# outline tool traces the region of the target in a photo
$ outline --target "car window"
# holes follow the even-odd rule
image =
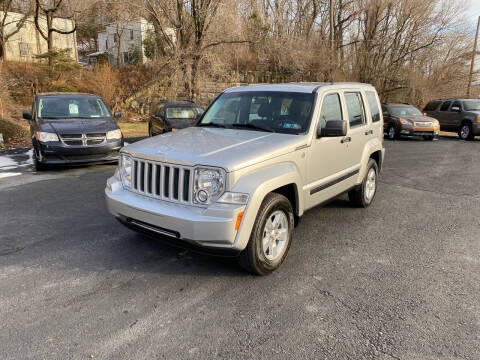
[[[251,130],[255,128],[265,131],[272,131],[290,134],[297,134],[307,132],[310,125],[315,95],[311,93],[303,93],[280,91],[241,91],[237,92],[225,93],[215,100],[215,101],[204,114],[201,121],[197,126],[206,126],[213,124],[230,128]]]
[[[400,106],[390,106],[390,113],[395,116],[422,116],[423,114],[416,108],[412,106],[402,105]]]
[[[169,119],[193,119],[197,116],[193,108],[189,106],[176,106],[174,107],[167,107],[166,110],[166,118]]]
[[[448,101],[444,102],[440,108],[440,111],[448,111],[449,107],[450,107],[451,101]]]
[[[325,97],[323,101],[320,115],[320,119],[319,126],[323,129],[328,121],[337,120],[343,120],[343,116],[342,111],[340,98],[339,94],[335,93],[336,94],[330,94]]]
[[[360,92],[349,92],[345,93],[345,97],[347,108],[349,119],[350,127],[353,127],[365,124],[365,115],[362,98]]]
[[[50,96],[39,99],[37,111],[38,118],[42,119],[58,119],[81,118],[86,119],[93,118],[112,117],[110,112],[101,98],[90,96],[75,95],[71,96],[65,96]]]
[[[454,107],[459,107],[457,108],[462,109],[461,103],[459,101],[455,101],[452,105],[452,109]]]
[[[431,101],[425,106],[424,111],[435,111],[441,103],[440,101]]]
[[[375,92],[371,91],[367,91],[366,94],[367,102],[370,109],[370,111],[372,118],[372,122],[377,122],[381,120],[381,119],[377,98]]]
[[[464,107],[466,111],[480,111],[480,100],[465,100],[467,101],[463,101]]]

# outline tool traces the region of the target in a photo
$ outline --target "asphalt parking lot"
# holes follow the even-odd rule
[[[13,174],[0,179],[0,359],[239,359],[480,359],[480,141],[464,142],[454,139],[442,138],[434,143],[411,139],[386,142],[387,155],[375,203],[367,210],[353,209],[343,197],[325,206],[307,212],[294,234],[294,241],[286,261],[278,271],[267,277],[247,275],[230,259],[215,258],[177,249],[139,235],[121,226],[106,211],[103,194],[105,180],[114,172],[114,166],[107,165],[34,173],[27,160],[22,167],[3,170]]]

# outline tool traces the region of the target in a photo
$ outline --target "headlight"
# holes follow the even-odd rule
[[[233,204],[246,205],[249,197],[248,194],[241,193],[227,192],[216,201],[219,203],[229,204]]]
[[[59,141],[58,135],[54,133],[42,132],[41,133],[40,131],[36,133],[37,140],[41,142],[52,142]]]
[[[129,188],[131,188],[133,162],[131,157],[130,156],[126,154],[122,154],[120,158],[119,169],[120,174],[120,178],[124,187]]]
[[[432,123],[434,127],[439,126],[439,121],[437,120],[433,120]]]
[[[218,199],[218,198],[223,192],[225,188],[225,173],[222,169],[200,168],[196,168],[194,174],[194,187],[193,191],[194,197],[194,202],[198,204],[210,204]]]
[[[413,124],[414,123],[409,120],[403,119],[401,118],[400,120],[401,124],[405,125],[409,125],[412,126]]]
[[[117,130],[109,131],[107,133],[107,140],[120,139],[122,138],[122,133],[120,129],[115,129]]]

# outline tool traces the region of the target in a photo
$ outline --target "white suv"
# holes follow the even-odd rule
[[[137,230],[170,239],[179,244],[193,244],[204,248],[228,251],[239,255],[240,264],[253,273],[264,275],[278,268],[285,258],[291,244],[294,225],[305,211],[345,192],[356,206],[367,207],[372,203],[376,192],[378,175],[384,158],[383,137],[383,121],[380,104],[375,88],[368,84],[352,83],[299,83],[295,84],[257,85],[227,89],[213,102],[195,126],[144,140],[123,148],[118,169],[108,181],[105,192],[109,211],[124,224]]]

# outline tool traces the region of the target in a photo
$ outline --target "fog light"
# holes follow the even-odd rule
[[[198,190],[197,197],[200,202],[206,202],[208,199],[208,193],[206,191],[202,190],[200,190],[199,192]]]

